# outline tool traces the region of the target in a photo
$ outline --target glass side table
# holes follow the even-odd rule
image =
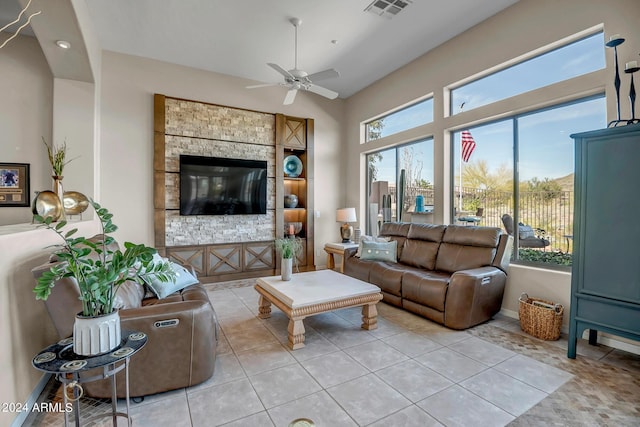
[[[83,421],[89,421],[107,416],[111,416],[113,420],[113,427],[117,426],[117,417],[125,417],[131,427],[129,389],[129,365],[130,357],[140,350],[147,342],[147,335],[141,332],[122,330],[122,344],[111,352],[95,356],[81,356],[73,353],[73,338],[66,338],[44,349],[32,359],[32,365],[37,369],[44,372],[55,374],[57,379],[63,384],[63,392],[65,409],[71,400],[75,418],[75,426],[80,427],[80,415],[79,400],[82,396],[82,388],[80,384],[104,379],[111,378],[112,398],[112,409],[111,414],[101,414],[90,417]],[[123,369],[125,369],[126,413],[117,411],[117,397],[116,374]],[[102,368],[102,373],[93,376],[80,378],[80,373],[97,368]],[[69,412],[65,411],[65,426],[69,427]]]

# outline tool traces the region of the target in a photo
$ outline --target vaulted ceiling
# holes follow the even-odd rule
[[[406,7],[391,19],[365,10],[370,0],[100,0],[84,0],[103,49],[170,62],[245,78],[260,82],[280,82],[281,76],[265,64],[274,62],[287,70],[295,68],[294,27],[288,20],[296,16],[303,21],[298,31],[298,67],[311,74],[330,68],[338,70],[341,77],[321,82],[323,86],[338,92],[342,98],[346,98],[446,41],[511,5],[518,0],[404,0]],[[0,27],[13,20],[20,10],[19,0],[1,0],[0,5]],[[54,26],[48,19],[64,20],[66,16],[46,16],[33,17]],[[31,10],[42,1],[71,4],[72,0],[34,0]],[[57,25],[62,33],[68,25]],[[76,25],[74,17],[66,17]]]

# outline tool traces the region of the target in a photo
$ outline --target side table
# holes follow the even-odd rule
[[[112,396],[112,409],[111,414],[101,414],[90,417],[83,421],[88,422],[100,417],[111,416],[113,421],[113,427],[117,426],[117,417],[127,417],[128,425],[132,425],[129,413],[130,408],[129,389],[129,365],[130,357],[141,349],[147,343],[147,336],[143,332],[129,331],[122,330],[122,344],[111,352],[95,356],[83,356],[73,353],[73,338],[66,338],[44,349],[33,358],[32,365],[37,369],[41,371],[55,374],[57,379],[63,384],[64,405],[66,409],[70,399],[73,401],[73,409],[76,427],[80,427],[80,415],[79,400],[82,395],[80,384],[104,379],[111,378]],[[117,399],[116,374],[125,369],[126,413],[117,411]],[[81,378],[79,373],[98,368],[102,368],[101,374]],[[69,426],[69,412],[65,411],[65,426]],[[69,398],[67,390],[70,386],[73,390],[73,395]]]
[[[342,274],[344,271],[344,252],[348,249],[353,248],[357,248],[359,245],[356,243],[325,243],[324,249],[327,254],[327,268],[333,270],[335,267],[335,262],[334,255],[338,255],[342,258],[339,270]]]

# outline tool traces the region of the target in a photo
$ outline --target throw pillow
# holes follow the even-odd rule
[[[526,225],[518,225],[519,237],[519,239],[523,239],[535,237],[535,234],[533,230],[530,226]]]
[[[169,263],[172,269],[176,274],[176,278],[174,282],[163,282],[159,280],[153,275],[146,278],[145,281],[149,287],[154,292],[158,299],[164,298],[173,293],[181,290],[187,287],[198,283],[198,279],[185,268],[175,262],[169,261]]]
[[[368,235],[363,235],[360,240],[358,249],[355,255],[355,257],[356,257],[360,258],[362,252],[363,242],[378,242],[380,243],[389,242],[390,238],[386,237],[376,237]]]
[[[131,280],[127,280],[121,285],[117,289],[114,299],[114,308],[119,309],[125,309],[141,307],[141,302],[144,295],[144,287],[140,284]]]
[[[363,242],[361,259],[366,260],[379,260],[384,261],[397,262],[397,241],[393,240],[388,242],[373,242],[367,241]]]

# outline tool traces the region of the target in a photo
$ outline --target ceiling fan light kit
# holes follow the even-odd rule
[[[317,85],[313,82],[339,77],[339,73],[334,69],[329,69],[315,73],[310,74],[298,68],[298,42],[297,31],[302,22],[299,18],[291,18],[290,21],[295,29],[295,53],[294,68],[290,70],[286,70],[280,66],[274,63],[266,64],[276,71],[284,77],[284,83],[270,83],[247,86],[248,89],[279,85],[285,86],[289,89],[282,104],[289,105],[293,103],[298,90],[303,90],[311,92],[330,99],[334,99],[338,97],[339,93]]]

